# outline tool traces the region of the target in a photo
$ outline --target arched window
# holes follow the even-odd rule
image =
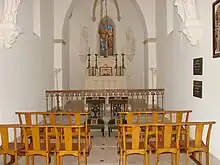
[[[113,21],[108,18],[105,18],[101,20],[99,26],[99,32],[100,48],[100,55],[105,57],[114,55],[114,42],[115,32]]]

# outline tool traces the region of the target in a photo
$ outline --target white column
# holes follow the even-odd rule
[[[148,88],[156,88],[156,83],[157,81],[155,71],[157,66],[156,65],[156,39],[154,38],[150,38],[152,39],[148,39],[148,44],[147,42],[148,48],[148,68],[149,66],[148,71]]]
[[[149,55],[148,52],[148,44],[146,42],[142,42],[144,43],[144,87],[145,89],[148,88],[149,85],[147,84],[149,84],[148,79],[149,76],[147,75],[149,75],[148,70],[149,69],[148,64]]]

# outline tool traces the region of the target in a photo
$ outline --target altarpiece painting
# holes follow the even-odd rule
[[[105,18],[101,20],[99,27],[100,44],[100,55],[105,57],[114,55],[114,26],[112,22],[109,18]]]

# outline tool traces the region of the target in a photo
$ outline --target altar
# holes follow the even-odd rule
[[[127,81],[125,77],[117,77],[101,76],[103,77],[99,76],[101,77],[87,77],[86,82],[86,89],[126,89],[127,85]]]
[[[88,55],[87,61],[88,65],[86,69],[86,76],[85,89],[89,90],[90,89],[127,89],[127,76],[125,64],[124,54],[123,53],[120,55],[116,54],[111,56],[106,57],[100,56],[97,54],[93,55],[89,54]]]

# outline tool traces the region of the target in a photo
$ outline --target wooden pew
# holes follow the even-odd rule
[[[58,124],[63,125],[74,124],[81,124],[85,123],[87,126],[88,114],[89,113],[73,112],[15,112],[17,113],[14,113],[18,115],[20,124],[27,124],[31,125],[36,124]],[[68,120],[65,120],[66,119]]]
[[[62,161],[62,157],[68,155],[76,156],[78,159],[78,164],[81,164],[81,157],[83,156],[85,164],[87,165],[87,158],[91,150],[89,147],[87,139],[85,138],[82,139],[81,133],[85,126],[86,125],[67,125],[63,126],[59,125],[21,125],[0,125],[0,138],[2,141],[0,148],[0,155],[3,155],[4,165],[14,164],[18,165],[18,155],[24,156],[25,154],[26,165],[30,164],[29,163],[29,156],[32,156],[32,164],[34,164],[34,155],[38,155],[46,157],[46,164],[49,165],[49,156],[52,152],[54,154],[55,162],[59,165]],[[16,133],[20,131],[23,130],[24,136],[24,140],[19,142],[17,139],[19,133]],[[51,129],[55,130],[55,138],[56,138],[55,142],[51,141],[50,134]],[[10,128],[15,138],[11,141],[9,141],[10,134],[9,136]],[[11,155],[12,159],[8,164],[6,157],[7,155]],[[60,130],[62,130],[62,134],[60,134]],[[29,140],[31,136],[31,142]]]
[[[52,153],[54,154],[55,161],[58,165],[63,163],[62,162],[62,157],[68,155],[74,156],[77,157],[78,161],[78,165],[82,164],[81,163],[81,156],[83,155],[84,160],[87,165],[87,153],[85,152],[90,152],[86,139],[85,138],[82,142],[82,136],[81,135],[82,129],[86,126],[82,125],[73,125],[69,126],[65,125],[66,126],[56,125],[45,126],[39,125],[33,125],[29,126],[25,125],[27,126],[22,126],[24,130],[25,138],[25,148],[26,164],[28,165],[29,160],[28,157],[31,156],[40,155],[46,157],[46,165],[50,164],[49,163],[49,154]],[[55,131],[56,139],[55,143],[50,140],[50,129],[54,129]],[[32,144],[28,144],[28,138],[32,135]],[[31,129],[32,133],[33,134],[30,135],[26,133],[30,131],[28,130]],[[41,134],[40,130],[41,130],[44,129],[44,135]],[[41,137],[43,136],[44,141],[42,143]],[[60,130],[62,130],[62,135],[60,135]],[[74,142],[73,139],[77,139]],[[34,161],[34,159],[31,160]]]
[[[179,140],[178,138],[180,133],[180,129],[175,133],[177,138],[175,145],[171,142],[172,140],[172,127],[174,126],[180,128],[180,124],[128,124],[124,124],[119,126],[122,131],[122,139],[119,144],[120,146],[120,159],[119,163],[120,165],[123,159],[124,164],[126,164],[127,160],[127,156],[134,154],[139,154],[144,155],[144,165],[151,165],[149,157],[153,151],[156,155],[156,164],[158,165],[159,157],[160,154],[167,153],[175,154],[178,162],[179,150]],[[149,138],[152,134],[152,128],[153,126],[156,130],[155,139],[154,141],[149,141]],[[160,129],[165,130],[161,133]],[[162,139],[160,134],[163,134]]]
[[[26,165],[29,165],[29,157],[32,156],[32,165],[34,165],[35,161],[35,155],[42,156],[46,158],[46,165],[49,165],[50,159],[49,160],[50,154],[51,153],[55,154],[54,155],[54,158],[56,158],[56,155],[55,144],[50,141],[50,133],[49,128],[45,126],[35,125],[23,125],[22,128],[24,136],[25,150],[25,161]],[[30,143],[29,140],[29,139],[31,139]],[[54,127],[51,129],[55,129]],[[56,140],[57,142],[57,139]]]
[[[120,119],[118,119],[117,132],[118,130],[118,142],[119,144],[122,139],[122,131],[119,126],[119,124],[131,124],[129,125],[136,124],[154,124],[163,123],[164,121],[165,112],[163,111],[148,111],[146,112],[120,112]],[[156,128],[152,127],[151,128],[151,135],[156,134]],[[132,129],[128,128],[127,133],[132,131]],[[120,148],[118,145],[118,152],[120,152]]]
[[[17,139],[20,135],[21,129],[20,125],[12,124],[8,124],[10,125],[0,125],[0,136],[1,142],[0,151],[0,155],[3,155],[3,161],[4,165],[13,165],[11,164],[15,163],[15,165],[18,165],[18,156],[20,156],[24,155],[25,151],[24,153],[25,146],[23,142]],[[10,155],[11,157],[11,158],[10,162],[7,162],[7,155]]]
[[[118,112],[119,114],[119,118],[115,118],[114,121],[115,122],[109,123],[111,122],[108,123],[109,135],[110,136],[111,129],[117,129],[117,124],[134,124],[157,123],[163,123],[164,119],[165,113],[164,111],[144,111],[138,112],[134,111],[136,112]]]
[[[135,154],[142,155],[144,156],[144,165],[150,164],[149,163],[149,157],[151,150],[149,145],[148,144],[148,125],[129,124],[125,124],[123,125],[119,125],[119,127],[122,131],[121,134],[122,140],[118,143],[120,147],[120,154],[119,165],[121,165],[123,161],[123,165],[127,164],[127,156]],[[141,133],[143,128],[146,130],[145,132]],[[142,137],[143,135],[143,139]]]
[[[188,122],[189,120],[190,115],[192,112],[192,110],[164,110],[165,112],[165,118],[167,118],[170,122],[171,123],[179,123]]]
[[[170,153],[172,157],[172,164],[176,163],[178,165],[179,161],[180,153],[186,153],[186,165],[188,165],[188,159],[191,158],[195,163],[200,165],[203,164],[202,159],[202,152],[204,152],[206,156],[206,165],[209,165],[209,148],[211,133],[212,125],[216,123],[212,121],[208,122],[198,122],[176,123],[154,124],[119,124],[119,129],[120,129],[119,133],[121,138],[119,139],[118,143],[120,151],[120,157],[119,164],[121,164],[123,159],[124,164],[126,164],[127,156],[131,154],[139,154],[144,155],[144,165],[150,165],[149,158],[151,153],[156,153],[156,165],[158,165],[159,161],[159,155],[167,153]],[[187,135],[187,139],[180,139],[181,129],[182,127],[186,127]],[[156,129],[155,139],[149,141],[150,136],[152,136],[152,127]],[[199,159],[195,158],[197,153],[199,153]],[[194,130],[194,134],[192,137],[192,130]],[[189,154],[193,154],[190,157]],[[204,128],[207,127],[207,129]],[[205,142],[204,138],[205,136]]]
[[[88,138],[88,142],[91,146],[90,126],[88,123],[88,113],[83,113],[65,112],[16,112],[17,116],[18,114],[20,124],[33,125],[37,125],[35,124],[42,125],[72,125],[76,124],[77,125],[84,124],[85,126],[85,127],[81,129],[81,135],[82,137],[86,137]],[[55,138],[55,131],[52,129],[50,129],[50,134],[53,134]],[[24,136],[22,130],[22,137]]]
[[[145,124],[149,123],[153,124],[162,123],[179,123],[188,122],[189,116],[192,111],[190,110],[165,110],[163,111],[148,111],[130,112],[119,112],[119,115],[120,117],[116,123],[125,124]],[[184,133],[184,130],[182,130],[183,132],[181,133]]]
[[[187,139],[185,142],[182,140],[181,139],[180,146],[181,152],[187,153],[186,154],[186,165],[190,164],[189,163],[189,158],[190,158],[197,164],[203,164],[202,159],[202,153],[205,153],[205,164],[208,165],[210,164],[210,160],[209,157],[210,153],[209,153],[211,134],[212,126],[217,122],[211,121],[209,122],[192,122],[186,123]],[[196,158],[196,154],[198,153],[199,155],[199,159]],[[189,154],[192,154],[190,157]]]

